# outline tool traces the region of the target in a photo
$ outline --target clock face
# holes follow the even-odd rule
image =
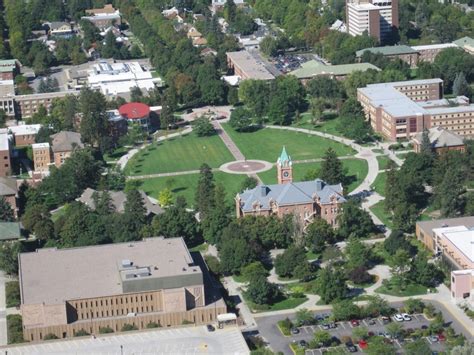
[[[283,174],[284,177],[287,178],[288,178],[290,174],[289,173],[288,171],[284,171]]]

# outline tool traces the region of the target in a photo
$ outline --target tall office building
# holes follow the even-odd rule
[[[346,12],[348,31],[351,36],[362,35],[366,30],[370,36],[376,37],[379,41],[383,41],[391,33],[392,27],[399,27],[398,8],[398,0],[347,0],[346,5]]]

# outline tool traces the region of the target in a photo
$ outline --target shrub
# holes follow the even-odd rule
[[[182,321],[182,325],[186,325],[193,324],[195,323],[186,319],[185,319]]]
[[[55,334],[49,333],[44,336],[44,340],[48,340],[59,339]]]
[[[218,276],[222,273],[221,268],[220,262],[217,258],[217,257],[210,255],[206,255],[205,257],[205,261],[207,265],[210,272],[216,276]]]
[[[406,309],[407,313],[420,313],[424,311],[425,305],[422,300],[416,299],[409,299],[404,302],[405,311]]]
[[[283,335],[288,336],[290,335],[291,328],[293,328],[293,323],[288,319],[290,318],[286,318],[283,320],[281,320],[276,323],[283,334]]]
[[[20,305],[21,301],[20,297],[20,293],[19,282],[17,281],[13,281],[5,283],[6,307],[16,307]]]
[[[146,328],[156,328],[161,327],[161,324],[159,323],[153,322],[149,322],[146,326]]]
[[[108,327],[99,327],[99,333],[102,334],[112,333],[115,331],[112,328]]]
[[[20,343],[24,342],[22,328],[22,317],[19,315],[7,315],[7,334],[8,342],[9,344]]]
[[[347,276],[355,285],[359,285],[371,283],[373,280],[373,275],[372,275],[367,272],[367,268],[364,266],[360,266],[362,267],[357,267],[349,271]]]
[[[435,316],[436,312],[436,311],[435,307],[432,304],[428,304],[424,307],[423,311],[424,315],[428,318],[433,318]]]
[[[90,334],[83,329],[82,329],[78,331],[74,334],[75,337],[86,336]]]
[[[138,329],[135,325],[129,324],[128,325],[127,323],[122,326],[121,331],[129,331],[138,330]]]

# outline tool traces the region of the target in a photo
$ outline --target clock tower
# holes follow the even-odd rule
[[[287,154],[286,149],[287,148],[283,147],[281,154],[277,161],[277,172],[278,184],[282,184],[291,183],[292,181],[292,164],[291,157]]]

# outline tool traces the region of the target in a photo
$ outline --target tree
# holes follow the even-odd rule
[[[425,339],[417,339],[412,342],[408,342],[403,346],[406,355],[431,355],[432,351]],[[453,354],[453,352],[450,353]]]
[[[314,333],[313,340],[318,346],[322,346],[325,347],[330,345],[332,340],[332,335],[327,331],[322,330],[318,330]]]
[[[229,209],[227,205],[225,188],[219,183],[214,189],[213,194],[214,192],[213,206],[209,213],[207,214],[205,218],[201,220],[201,226],[203,233],[204,237],[208,242],[212,244],[216,244],[220,241],[222,233],[225,227],[228,226],[230,219],[229,213]]]
[[[199,137],[210,136],[216,133],[214,126],[212,124],[208,118],[204,116],[201,116],[201,117],[194,121],[194,130]]]
[[[79,100],[80,111],[83,115],[81,122],[80,132],[83,141],[97,147],[99,147],[104,138],[108,136],[108,121],[106,111],[106,101],[104,96],[100,92],[94,91],[88,88],[81,89]]]
[[[247,176],[242,183],[240,191],[244,191],[248,189],[252,189],[256,187],[258,184],[258,180],[255,178],[251,176]]]
[[[249,285],[245,294],[249,300],[259,305],[270,304],[279,296],[278,288],[273,284],[269,283],[265,277],[260,276],[250,281]]]
[[[154,217],[152,224],[153,229],[156,235],[162,235],[167,238],[183,237],[186,243],[190,248],[199,244],[202,242],[202,236],[197,222],[192,212],[187,211],[186,207],[187,207],[185,199],[181,196],[178,196],[175,204],[166,209],[164,213]]]
[[[358,238],[350,237],[347,244],[345,249],[345,253],[347,261],[347,269],[353,269],[368,266],[371,260],[371,252],[369,248],[362,242]]]
[[[261,262],[257,261],[249,264],[243,267],[242,268],[240,272],[243,277],[247,280],[251,280],[256,279],[260,277],[265,277],[265,279],[268,275],[268,271],[265,268]]]
[[[392,276],[393,282],[397,284],[401,290],[405,289],[408,278],[408,272],[410,269],[410,263],[411,259],[410,256],[406,250],[400,249],[395,254],[392,258],[392,265],[390,269]]]
[[[336,302],[333,306],[333,316],[335,320],[340,321],[360,318],[361,314],[361,310],[358,305],[356,305],[353,301],[349,300],[343,300]]]
[[[112,30],[109,30],[106,34],[104,40],[104,44],[101,49],[101,54],[103,58],[114,58],[118,57],[118,51],[119,49],[117,45],[116,38]]]
[[[367,354],[372,355],[396,355],[397,353],[395,350],[394,346],[385,342],[383,337],[377,337],[379,336],[375,337],[371,337],[368,347],[364,350]]]
[[[22,242],[15,242],[13,243],[4,243],[0,244],[0,270],[3,270],[6,274],[13,275],[18,275],[18,254],[25,251],[25,248]]]
[[[252,124],[252,121],[251,112],[247,109],[243,107],[236,107],[231,113],[229,121],[229,125],[234,129],[237,131],[241,131],[242,132],[247,131],[251,128]]]
[[[228,2],[227,0],[224,6],[224,18],[230,23],[234,22],[235,19],[237,14],[237,7],[234,1],[233,0],[229,0]]]
[[[377,295],[370,297],[370,298],[364,308],[364,312],[365,316],[370,317],[377,317],[381,315],[384,316],[390,316],[392,313],[392,308],[388,302],[388,301],[378,295]]]
[[[213,174],[211,168],[207,164],[203,164],[200,169],[200,173],[197,190],[196,191],[196,209],[200,214],[200,219],[203,220],[210,214],[214,206],[214,192],[215,186]]]
[[[355,340],[356,341],[364,340],[368,338],[368,331],[367,327],[355,327],[357,328],[353,328],[352,333],[353,337]]]
[[[422,135],[422,139],[420,153],[425,154],[432,155],[432,145],[429,136],[429,131],[426,129],[424,129]]]
[[[320,178],[327,183],[332,185],[342,183],[343,185],[346,181],[346,175],[342,163],[338,158],[336,152],[330,147],[326,152],[323,158],[323,161],[321,165],[320,174]]]
[[[266,35],[260,43],[260,49],[262,53],[269,57],[272,57],[276,55],[278,50],[278,41],[274,38],[271,36]]]
[[[6,200],[4,196],[0,196],[0,221],[5,222],[11,222],[15,220],[13,210],[11,206]]]
[[[452,169],[448,169],[445,173],[444,177],[441,183],[435,187],[434,192],[435,205],[441,208],[441,214],[445,217],[453,217],[459,215],[462,211],[465,203],[463,195],[465,191],[464,184],[464,177],[459,175],[459,171]]]
[[[350,200],[344,204],[343,212],[338,216],[339,229],[337,234],[343,238],[348,238],[352,236],[356,238],[361,238],[366,237],[374,232],[375,232],[376,228],[373,222],[369,213],[361,208],[356,201]]]
[[[465,96],[470,97],[471,91],[469,84],[466,79],[465,75],[462,71],[456,75],[456,77],[453,83],[453,95],[458,96]]]
[[[258,254],[250,248],[246,240],[234,234],[239,234],[228,228],[223,232],[222,242],[220,244],[219,256],[221,261],[221,272],[234,274],[239,272],[242,267],[254,261],[258,260]]]
[[[400,191],[398,187],[399,182],[397,176],[397,166],[395,162],[390,159],[386,169],[387,170],[386,175],[386,181],[384,194],[385,198],[384,202],[385,210],[388,212],[394,210],[399,196],[398,195],[397,191]]]
[[[408,314],[409,313],[423,313],[423,309],[425,308],[425,305],[423,301],[419,299],[413,299],[411,298],[405,301],[404,302],[404,307]]]
[[[158,201],[161,207],[167,207],[172,204],[173,200],[173,196],[171,191],[169,188],[165,188],[159,192]]]
[[[303,247],[292,245],[281,254],[276,257],[274,263],[275,267],[275,271],[279,276],[286,277],[290,277],[294,276],[294,272],[296,267],[306,262],[306,253]]]
[[[307,228],[305,237],[306,245],[309,248],[315,253],[321,253],[324,249],[327,243],[332,243],[334,240],[334,230],[324,219],[320,218],[316,218]]]
[[[335,269],[331,266],[327,266],[319,271],[315,284],[315,290],[319,295],[323,303],[328,304],[334,301],[341,300],[346,296],[347,290],[344,277],[340,271]]]
[[[392,338],[396,338],[400,337],[403,331],[403,327],[398,323],[393,322],[391,323],[390,323],[385,327],[389,335],[391,335]]]
[[[296,323],[298,326],[307,325],[314,323],[314,317],[312,312],[305,308],[301,308],[303,309],[299,309],[296,313]]]
[[[312,118],[312,123],[314,124],[319,123],[322,118],[325,106],[325,100],[320,98],[311,98],[310,101],[310,111]]]
[[[407,239],[402,231],[398,230],[393,230],[389,236],[383,243],[385,249],[390,255],[394,255],[398,249],[402,249],[406,250],[410,255],[414,255],[416,253],[416,249]]]

